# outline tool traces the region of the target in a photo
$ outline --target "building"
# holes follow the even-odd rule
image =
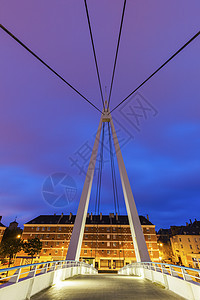
[[[87,214],[86,224],[81,251],[80,259],[94,265],[101,270],[113,270],[118,269],[127,264],[136,261],[133,243],[127,216],[120,216],[112,214],[106,215],[101,215],[95,216],[91,214]],[[39,216],[25,224],[22,238],[25,240],[36,237],[40,238],[43,243],[43,248],[40,254],[40,257],[36,258],[35,261],[64,260],[66,256],[75,219],[75,216],[70,213],[70,215],[43,215]],[[155,230],[155,226],[146,218],[140,215],[140,220],[150,256],[153,261],[159,261],[159,254]],[[18,257],[18,263],[27,263],[27,258],[22,252]]]
[[[181,265],[188,267],[196,268],[200,268],[200,222],[195,219],[196,220],[192,223],[190,219],[190,224],[186,223],[186,226],[171,226],[172,237],[170,239],[174,258],[175,262]]]
[[[0,217],[0,243],[1,243],[4,233],[6,229],[6,226],[5,226],[1,223],[2,217],[1,215]]]
[[[170,264],[173,262],[172,257],[173,259],[173,254],[170,240],[171,234],[171,229],[160,229],[157,233],[157,240],[159,251],[159,258],[161,262],[169,263]]]

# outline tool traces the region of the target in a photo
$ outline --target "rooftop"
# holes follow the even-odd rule
[[[87,224],[114,224],[129,225],[128,217],[127,215],[123,215],[117,216],[113,214],[107,215],[92,215],[87,214],[86,223]],[[74,224],[76,215],[71,214],[69,215],[64,215],[60,214],[62,215],[41,215],[26,223],[27,224]],[[148,219],[143,216],[139,216],[141,224],[142,225],[153,225]]]

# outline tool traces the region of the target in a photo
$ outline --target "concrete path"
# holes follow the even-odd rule
[[[171,292],[164,289],[160,286],[152,283],[147,280],[132,276],[114,275],[99,274],[94,276],[86,275],[83,276],[79,275],[65,281],[63,281],[56,285],[32,297],[31,296],[31,300],[63,300],[67,299],[74,300],[113,300],[111,299],[118,300],[134,299],[141,300],[145,299],[150,300],[157,300],[155,299],[167,300],[184,299]]]

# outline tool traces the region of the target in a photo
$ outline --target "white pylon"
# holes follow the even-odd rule
[[[103,111],[98,128],[87,172],[79,205],[68,250],[66,258],[68,260],[79,260],[83,238],[88,208],[92,185],[96,161],[100,137],[102,124],[104,122],[110,122],[112,133],[113,140],[118,164],[121,182],[126,206],[129,221],[137,262],[149,262],[150,258],[144,237],[141,225],[137,211],[131,188],[121,152],[118,140],[112,118],[108,107],[107,100],[105,103]]]

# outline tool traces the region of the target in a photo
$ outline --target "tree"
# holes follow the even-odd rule
[[[11,262],[15,255],[21,250],[23,245],[23,241],[19,238],[12,238],[4,240],[1,244],[0,250],[0,254],[4,257],[8,257],[9,259],[9,268],[11,263]]]
[[[30,239],[29,238],[27,242],[24,242],[23,247],[23,251],[29,255],[30,255],[32,260],[31,261],[32,264],[33,258],[34,256],[39,254],[41,252],[42,248],[42,243],[39,238],[35,237],[36,238]]]

